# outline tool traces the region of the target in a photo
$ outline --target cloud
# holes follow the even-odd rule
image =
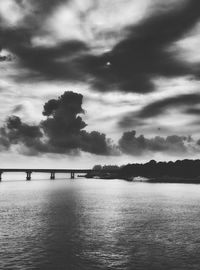
[[[82,54],[88,51],[87,46],[83,42],[74,40],[69,41],[57,44],[54,46],[45,47],[43,46],[34,46],[30,43],[33,35],[32,30],[28,29],[24,27],[20,27],[16,29],[0,29],[0,46],[5,49],[11,52],[15,57],[16,55],[19,70],[16,79],[22,80],[35,81],[45,80],[74,81],[82,81],[86,80],[86,77],[82,70],[79,68],[79,64],[77,60]]]
[[[55,41],[62,40],[67,40],[74,39],[84,41],[91,48],[92,52],[96,54],[104,52],[106,50],[110,50],[117,42],[123,38],[123,28],[131,24],[138,22],[145,14],[146,9],[149,4],[150,0],[128,0],[124,1],[120,0],[110,0],[109,2],[106,0],[97,1],[89,0],[81,1],[83,0],[77,0],[75,1],[69,1],[68,5],[60,5],[46,21],[42,28],[46,34],[46,37],[40,37],[44,40],[50,39]],[[123,20],[122,21],[120,12],[124,14]]]
[[[35,5],[35,8],[37,12],[48,14],[49,12],[53,10],[58,6],[64,3],[66,3],[70,1],[68,0],[34,0],[33,5]],[[26,2],[24,1],[18,0],[18,2]],[[30,0],[28,1],[32,2],[32,0]]]
[[[97,155],[102,155],[104,156],[126,154],[134,156],[143,156],[152,153],[165,153],[174,155],[187,155],[193,153],[199,153],[200,149],[198,141],[194,140],[189,136],[183,136],[173,135],[165,137],[157,136],[150,138],[146,138],[144,135],[136,136],[136,131],[132,131],[124,132],[116,145],[102,133],[95,131],[89,132],[85,129],[87,125],[81,116],[85,113],[82,107],[83,99],[83,95],[69,91],[68,91],[56,99],[51,99],[43,105],[43,114],[46,118],[39,123],[38,125],[25,123],[17,116],[12,116],[8,118],[0,129],[0,149],[3,150],[16,146],[19,152],[28,155],[38,155],[46,153],[77,155],[82,151]]]
[[[167,94],[161,99],[160,95],[147,97],[146,101],[142,95],[140,101],[140,105],[133,110],[133,109],[127,112],[120,117],[117,123],[119,127],[123,129],[137,127],[143,128],[154,129],[155,127],[160,128],[162,127],[162,129],[167,126],[172,128],[173,124],[175,124],[174,127],[177,127],[177,122],[173,121],[181,117],[179,124],[185,125],[191,121],[193,116],[198,116],[200,112],[199,106],[200,104],[200,95],[196,92],[189,94],[182,93],[182,94],[170,96],[172,94],[167,92]],[[152,125],[152,119],[155,120]],[[176,117],[171,116],[176,114]],[[142,101],[144,104],[143,106]]]
[[[155,89],[154,80],[158,77],[173,77],[191,74],[198,75],[198,64],[189,63],[182,58],[177,56],[170,48],[196,25],[200,17],[200,4],[198,0],[181,1],[181,5],[171,1],[169,8],[158,1],[150,8],[146,10],[146,16],[138,16],[138,21],[127,21],[127,24],[120,28],[121,37],[114,40],[118,42],[110,48],[108,52],[99,51],[98,56],[94,51],[94,44],[99,36],[115,36],[116,29],[104,29],[105,25],[92,40],[81,40],[77,37],[69,39],[59,39],[52,45],[50,40],[47,38],[45,46],[35,44],[34,41],[43,36],[45,31],[42,27],[46,22],[46,19],[51,17],[52,12],[57,12],[60,6],[68,4],[66,8],[69,12],[73,12],[73,6],[71,2],[62,0],[58,1],[29,1],[29,8],[26,1],[17,0],[10,1],[18,4],[21,8],[21,12],[28,13],[17,27],[0,27],[0,41],[1,47],[6,48],[19,58],[21,67],[25,67],[30,72],[29,76],[21,70],[20,78],[29,79],[41,79],[69,81],[80,81],[87,82],[100,91],[111,91],[115,90],[128,92],[145,93],[151,92]],[[79,16],[85,17],[93,12],[103,12],[101,5],[82,10],[79,1],[76,8],[79,8]],[[107,37],[103,40],[102,45],[97,45],[105,49]],[[84,24],[91,24],[91,21],[84,20]],[[117,4],[122,5],[120,0]]]
[[[199,116],[200,114],[200,108],[190,108],[186,110],[187,115],[188,114],[195,115]]]
[[[77,58],[84,52],[88,50],[87,46],[83,43],[78,41],[70,41],[50,48],[38,47],[33,48],[31,47],[25,47],[22,49],[16,49],[16,52],[24,66],[35,71],[36,76],[44,79],[53,80],[79,81],[84,81],[85,79],[82,72],[78,67]],[[31,79],[32,74],[29,78]]]
[[[86,124],[78,114],[83,113],[82,104],[82,95],[71,92],[65,92],[59,99],[55,100],[50,100],[44,105],[44,109],[43,114],[49,117],[41,122],[41,126],[48,138],[49,151],[64,152],[68,151],[69,152],[74,149],[78,149],[81,148],[81,132],[86,126]]]
[[[69,1],[65,0],[33,0],[35,1],[29,0],[5,0],[7,1],[2,1],[0,4],[0,15],[2,19],[5,24],[5,26],[11,27],[15,27],[26,23],[32,23],[36,24],[41,22],[43,17],[43,19],[51,13],[55,8],[63,3],[67,3]]]
[[[134,127],[138,126],[137,127],[145,125],[145,121],[140,119],[137,119],[137,112],[132,112],[130,113],[126,113],[126,115],[121,118],[118,122],[118,126],[121,128],[129,128],[134,126]]]
[[[8,0],[4,1],[1,1],[0,4],[0,8],[1,24],[8,27],[14,27],[23,20],[24,16],[24,11],[22,8],[22,6],[18,5],[18,3],[16,1],[12,0]],[[21,0],[20,2],[22,2]]]
[[[11,61],[12,61],[12,56],[5,50],[1,50],[0,48],[0,62]]]
[[[87,80],[87,77],[84,71],[80,68],[79,59],[82,54],[86,53],[90,50],[85,43],[81,41],[76,40],[72,40],[64,41],[54,45],[48,44],[48,46],[33,46],[32,40],[38,30],[28,26],[23,25],[14,29],[12,28],[6,28],[0,27],[0,47],[10,52],[16,58],[16,62],[18,65],[18,71],[15,77],[17,81],[27,80],[25,81],[47,81],[51,80],[58,81],[71,81],[75,82],[80,81],[82,82]],[[12,56],[0,55],[0,61],[10,60]]]
[[[144,119],[142,118],[147,118],[156,117],[163,114],[165,111],[171,108],[184,107],[192,106],[193,107],[195,105],[200,104],[200,95],[195,93],[191,94],[185,94],[173,97],[169,97],[161,100],[156,101],[147,105],[143,108],[141,110],[138,114],[138,117]]]
[[[18,104],[20,105],[16,105],[12,110],[12,113],[16,113],[20,112],[24,110],[24,106],[22,104]]]
[[[7,57],[5,56],[0,56],[0,62],[2,62],[7,61]]]
[[[191,137],[189,135],[188,137],[175,135],[167,136],[166,138],[158,136],[149,139],[142,135],[136,137],[136,131],[127,131],[129,132],[124,132],[122,136],[119,141],[119,148],[121,151],[123,153],[135,156],[143,155],[148,153],[165,152],[172,154],[182,154],[180,155],[186,154],[192,151],[192,152],[199,151],[200,149],[195,148],[195,143]]]
[[[2,144],[8,148],[11,144],[15,145],[20,143],[31,149],[33,149],[37,146],[41,145],[40,140],[42,137],[42,133],[40,129],[37,125],[30,125],[22,122],[20,118],[16,116],[12,116],[7,119],[7,120],[4,126],[5,127],[2,127],[0,131],[1,137],[1,144]]]
[[[103,91],[116,90],[116,89],[128,92],[147,93],[154,90],[153,80],[158,77],[162,76],[167,77],[172,77],[181,76],[189,74],[198,74],[197,70],[197,66],[191,65],[183,59],[175,57],[178,56],[171,51],[170,52],[170,47],[178,40],[182,38],[192,27],[194,27],[200,18],[200,3],[196,0],[189,1],[186,1],[176,8],[168,9],[165,11],[156,10],[156,12],[151,12],[147,18],[132,27],[127,27],[126,32],[128,33],[125,38],[121,41],[109,52],[98,56],[92,55],[85,56],[82,61],[87,68],[86,70],[94,77],[93,82],[95,86]]]
[[[116,146],[114,146],[111,140],[106,138],[106,135],[102,133],[96,132],[98,131],[93,131],[89,133],[85,131],[84,130],[81,134],[81,144],[82,144],[81,148],[83,151],[95,154],[102,155],[118,155],[119,153]]]
[[[84,113],[82,106],[83,95],[72,92],[66,92],[57,99],[50,99],[44,106],[43,115],[47,117],[46,120],[41,121],[39,125],[31,125],[22,122],[20,118],[16,116],[12,116],[8,118],[5,124],[1,129],[1,143],[8,148],[13,145],[19,144],[24,151],[25,154],[56,153],[63,154],[67,153],[70,154],[77,154],[80,150],[98,155],[111,155],[116,154],[115,148],[110,140],[107,139],[105,134],[102,134],[96,131],[88,132],[84,130],[86,124],[83,120],[80,115]]]

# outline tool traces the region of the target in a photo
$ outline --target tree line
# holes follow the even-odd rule
[[[200,179],[200,160],[193,160],[185,159],[183,160],[172,161],[166,162],[157,162],[153,160],[143,164],[139,163],[128,164],[123,166],[111,165],[107,165],[103,166],[99,165],[95,165],[93,168],[94,170],[99,171],[100,174],[105,173],[112,175],[116,178],[116,177],[120,178],[139,177],[144,177],[156,180],[164,180],[168,181],[180,178],[181,182],[187,181],[190,179]]]

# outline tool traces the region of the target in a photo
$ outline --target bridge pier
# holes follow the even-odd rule
[[[31,171],[27,171],[26,174],[26,180],[29,181],[31,180],[31,174],[32,172]]]
[[[73,172],[71,172],[71,179],[74,179],[75,177],[75,173]]]
[[[55,179],[55,172],[51,172],[50,179],[53,180]]]
[[[3,172],[1,170],[0,172],[0,183],[2,180],[2,176]]]

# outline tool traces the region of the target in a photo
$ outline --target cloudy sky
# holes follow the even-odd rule
[[[151,159],[162,160],[189,158],[199,158],[200,154],[200,21],[200,0],[194,0],[27,0],[5,0],[0,2],[0,140],[0,159],[1,167],[80,167],[90,167],[96,164],[124,164],[128,162],[143,162]]]

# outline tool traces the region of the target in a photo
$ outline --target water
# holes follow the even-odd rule
[[[34,270],[38,269],[45,270],[101,270],[113,269],[148,270],[181,270],[200,269],[200,185],[165,184],[134,183],[117,180],[96,180],[77,179],[73,180],[35,180],[30,182],[20,181],[5,181],[0,184],[0,270]]]

